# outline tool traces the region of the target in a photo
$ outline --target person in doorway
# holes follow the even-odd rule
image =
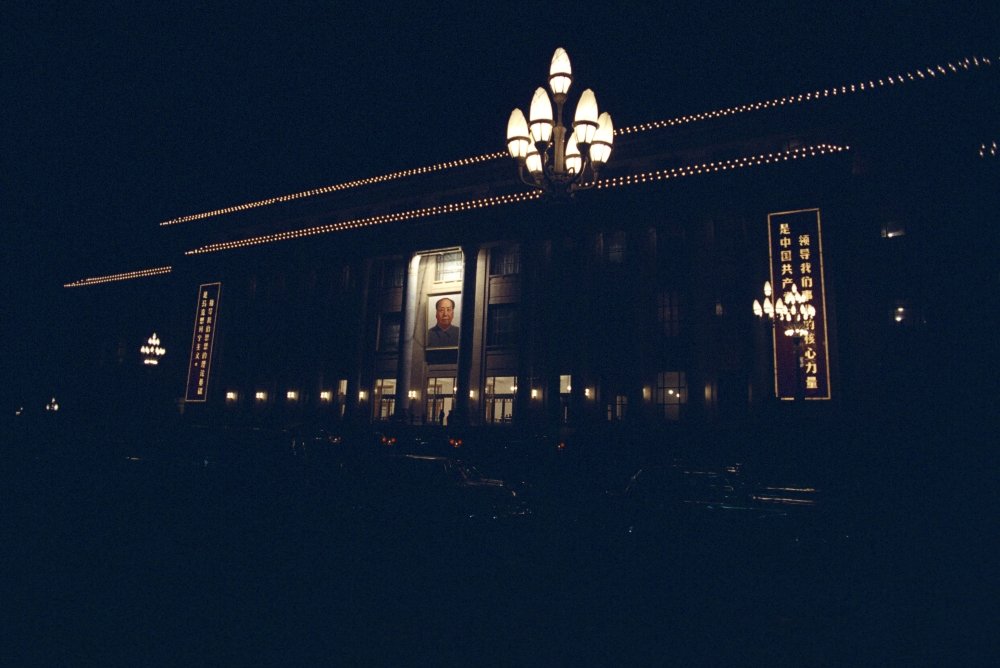
[[[435,304],[435,313],[436,325],[428,330],[426,346],[430,348],[447,347],[457,347],[459,343],[459,327],[452,325],[455,307],[455,302],[451,299],[446,297],[438,300]]]

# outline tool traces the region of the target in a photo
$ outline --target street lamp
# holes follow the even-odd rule
[[[791,338],[794,345],[794,356],[796,372],[796,389],[795,400],[800,401],[804,399],[803,375],[805,364],[802,345],[804,339],[809,333],[816,314],[815,306],[810,303],[810,295],[799,291],[797,285],[792,284],[790,290],[785,291],[780,299],[771,300],[773,292],[770,282],[766,281],[764,285],[764,302],[755,299],[753,305],[754,314],[760,318],[766,318],[772,325],[780,328],[785,336]]]
[[[151,337],[147,340],[147,344],[140,347],[140,352],[143,357],[143,364],[153,366],[158,365],[160,359],[166,352],[165,348],[161,347],[161,342],[156,333],[154,332]]]
[[[550,64],[549,85],[556,108],[554,116],[550,96],[543,87],[537,88],[532,99],[527,120],[519,108],[514,109],[509,118],[507,130],[507,145],[510,155],[518,161],[520,179],[526,184],[556,197],[567,197],[577,191],[593,187],[597,182],[598,171],[608,160],[612,149],[614,129],[610,115],[606,112],[599,114],[595,95],[591,89],[584,90],[577,104],[572,130],[567,138],[567,129],[562,122],[562,112],[572,80],[569,57],[563,48],[557,48]]]

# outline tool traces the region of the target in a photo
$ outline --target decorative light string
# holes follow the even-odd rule
[[[616,129],[615,136],[626,135],[744,113],[847,95],[923,80],[932,79],[992,65],[991,58],[974,56],[958,61],[883,77],[839,86],[706,112]],[[161,226],[174,225],[320,195],[396,180],[412,176],[480,163],[508,157],[506,150],[382,175],[236,205],[202,213],[184,216],[161,222]]]
[[[624,135],[749,112],[785,106],[874,90],[888,86],[894,86],[917,81],[947,76],[976,68],[990,66],[993,62],[987,57],[974,57],[961,60],[956,63],[949,62],[945,66],[939,65],[865,81],[793,95],[706,112],[616,129],[615,135]]]
[[[723,161],[712,162],[647,172],[605,179],[598,182],[597,188],[602,189],[660,181],[687,176],[730,171],[755,166],[789,161],[848,151],[851,147],[826,144],[819,144],[813,146],[801,147],[782,152],[762,154]]]
[[[507,151],[451,161],[428,166],[399,171],[384,175],[351,181],[295,193],[242,204],[202,213],[185,216],[161,222],[161,226],[173,225],[231,213],[239,212],[285,202],[396,180],[412,176],[480,163],[507,156]]]
[[[992,141],[994,142],[980,144],[979,153],[979,158],[994,158],[997,156],[998,148],[998,141]]]
[[[75,287],[81,287],[111,282],[143,278],[170,273],[173,270],[171,266],[161,267],[116,274],[97,277],[90,277],[66,284],[62,287],[68,288]]]
[[[530,192],[484,198],[400,212],[385,214],[296,230],[277,233],[235,241],[210,244],[196,249],[186,251],[185,255],[194,255],[302,238],[316,235],[362,228],[393,222],[398,222],[497,206],[522,202],[537,199],[543,195],[539,190]]]
[[[376,216],[255,237],[242,240],[211,244],[187,251],[185,255],[194,255],[235,249],[384,224],[524,202],[539,199],[542,195],[541,190],[523,193],[471,200]],[[788,151],[662,170],[600,180],[596,188],[604,189],[694,175],[738,169],[753,166],[793,160],[849,150],[849,147],[826,144],[797,148]]]

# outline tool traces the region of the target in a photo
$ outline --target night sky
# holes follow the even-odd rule
[[[51,305],[67,296],[62,284],[77,278],[147,268],[133,259],[133,248],[154,246],[159,221],[243,202],[503,149],[507,116],[514,105],[527,109],[534,88],[546,84],[548,63],[556,46],[567,48],[576,77],[569,108],[582,88],[593,87],[602,110],[610,110],[618,127],[840,84],[971,55],[1000,56],[1000,22],[994,2],[895,3],[891,9],[857,8],[848,3],[746,3],[721,10],[708,3],[693,3],[690,10],[665,2],[643,10],[585,3],[468,3],[456,9],[440,3],[360,9],[337,3],[16,2],[2,16],[2,152],[3,375],[13,395],[29,373],[32,387],[48,387],[59,365],[36,356],[38,342],[55,341],[72,328]]]

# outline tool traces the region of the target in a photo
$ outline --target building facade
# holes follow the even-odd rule
[[[139,270],[67,283],[100,319],[81,332],[80,392],[94,405],[129,405],[140,392],[191,420],[280,426],[308,422],[381,422],[582,429],[594,424],[697,425],[771,419],[793,409],[832,419],[846,412],[940,407],[937,391],[970,406],[996,386],[986,368],[996,349],[979,316],[996,294],[997,86],[996,64],[978,57],[862,82],[617,130],[613,156],[596,187],[565,201],[551,200],[519,183],[514,163],[503,154],[490,154],[168,221],[160,225],[163,259]],[[807,291],[819,314],[801,342],[784,335],[782,326],[752,313],[767,280],[777,292]],[[137,350],[154,330],[169,351],[155,368],[142,368]]]

